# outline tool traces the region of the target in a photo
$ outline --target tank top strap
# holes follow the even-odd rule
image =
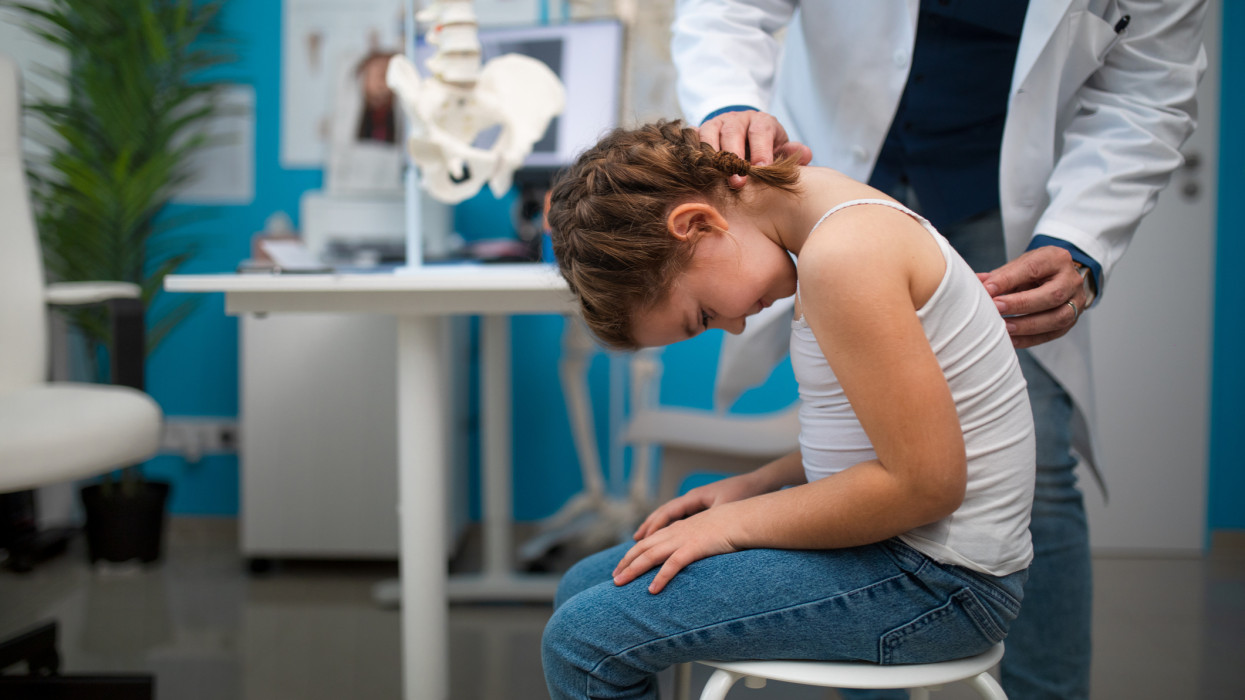
[[[835,206],[825,213],[819,219],[810,230],[810,234],[818,228],[827,218],[841,210],[852,206],[868,204],[886,206],[905,213],[912,217],[922,224],[926,224],[926,219],[902,204],[888,199],[872,198],[864,198],[862,199],[848,200]]]

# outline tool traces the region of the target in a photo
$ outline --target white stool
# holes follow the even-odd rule
[[[747,687],[762,688],[766,679],[823,687],[862,689],[911,689],[911,700],[928,700],[930,691],[948,683],[965,680],[986,700],[1006,700],[1006,695],[988,671],[999,662],[1005,650],[1001,642],[978,656],[939,663],[886,666],[862,662],[780,661],[698,662],[715,668],[701,695],[699,700],[723,700],[736,681],[744,677]],[[678,665],[675,671],[675,700],[688,700],[690,696],[691,663]]]

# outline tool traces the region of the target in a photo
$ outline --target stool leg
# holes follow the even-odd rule
[[[909,696],[910,700],[929,700],[930,696],[930,689],[926,687],[911,688]]]
[[[1003,690],[996,680],[988,672],[984,672],[968,680],[970,685],[974,687],[985,700],[1007,700],[1007,697]]]
[[[674,665],[674,675],[673,692],[674,700],[691,700],[691,683],[692,663],[688,662]]]
[[[721,669],[716,669],[707,682],[700,697],[700,700],[724,700],[729,690],[741,676]]]

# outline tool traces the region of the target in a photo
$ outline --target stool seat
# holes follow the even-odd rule
[[[1001,642],[978,656],[937,663],[902,665],[881,665],[864,662],[833,662],[798,660],[739,661],[697,661],[716,669],[706,685],[700,700],[723,699],[731,686],[741,678],[774,680],[810,686],[861,689],[914,689],[913,698],[928,697],[927,690],[953,682],[966,680],[987,700],[1005,700],[1006,696],[996,682],[987,672],[1000,661],[1005,651]],[[687,696],[681,687],[676,695]]]

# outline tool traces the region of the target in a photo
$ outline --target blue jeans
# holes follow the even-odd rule
[[[1085,700],[1090,696],[1092,576],[1087,519],[1075,472],[1076,460],[1071,453],[1072,402],[1064,388],[1024,350],[1017,351],[1027,383],[1036,430],[1037,473],[1030,531],[1034,548],[1034,559],[1030,566],[1023,610],[1011,629],[1001,670],[1002,685],[1010,700]],[[975,271],[990,271],[1006,262],[1001,216],[997,209],[939,229]],[[908,697],[906,692],[840,691],[847,700],[889,700]],[[905,192],[890,193],[919,211],[919,205]]]
[[[675,664],[700,659],[728,660],[793,658],[828,660],[862,660],[885,664],[933,662],[979,654],[1005,637],[1019,610],[1026,571],[995,578],[955,566],[938,564],[896,539],[862,547],[817,551],[756,549],[698,560],[679,573],[659,595],[646,591],[655,570],[622,587],[612,584],[612,571],[631,544],[625,543],[586,558],[571,569],[561,582],[541,645],[545,676],[553,700],[596,698],[657,698],[656,672]]]

